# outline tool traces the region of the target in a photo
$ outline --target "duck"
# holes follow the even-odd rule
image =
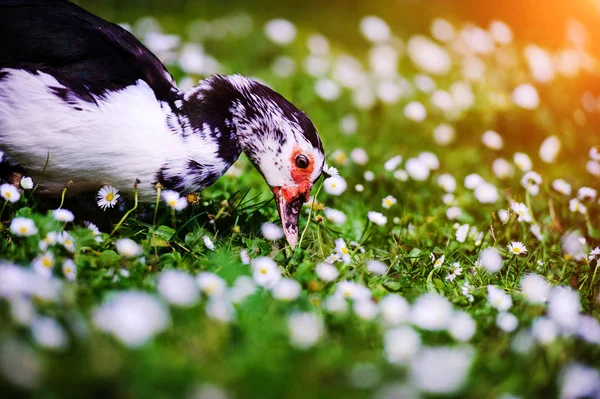
[[[293,249],[298,241],[298,226],[301,207],[309,198],[311,188],[324,170],[325,158],[322,142],[314,125],[307,115],[282,96],[264,84],[239,74],[209,76],[189,90],[181,91],[162,62],[127,30],[103,19],[66,0],[0,0],[0,151],[3,155],[0,165],[0,180],[16,184],[21,175],[31,176],[38,184],[36,195],[59,197],[68,183],[67,195],[72,196],[94,191],[105,185],[117,187],[127,196],[137,195],[142,203],[156,200],[156,185],[185,194],[199,192],[212,184],[229,169],[243,152],[263,177],[273,194],[287,241]]]

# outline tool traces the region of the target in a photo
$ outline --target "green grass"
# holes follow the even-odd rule
[[[317,200],[346,214],[348,221],[340,226],[324,219],[322,209],[301,218],[301,230],[307,228],[301,247],[293,251],[282,241],[270,242],[262,238],[260,227],[264,222],[279,222],[267,185],[244,157],[238,163],[240,177],[225,176],[198,195],[199,199],[174,218],[166,205],[141,204],[112,235],[112,227],[102,228],[100,243],[77,217],[73,223],[56,222],[48,211],[57,206],[40,200],[26,190],[17,203],[6,203],[0,222],[0,259],[27,268],[40,253],[38,243],[47,232],[67,230],[77,243],[74,254],[58,245],[51,248],[56,260],[55,279],[64,280],[58,302],[30,298],[36,313],[56,319],[70,340],[62,350],[44,349],[32,334],[30,326],[16,322],[8,299],[0,299],[0,389],[9,396],[56,397],[185,397],[201,386],[214,385],[232,397],[286,398],[375,397],[392,384],[412,382],[409,368],[388,363],[383,344],[387,329],[379,320],[363,320],[351,310],[342,315],[330,314],[323,305],[336,289],[336,283],[320,281],[314,267],[333,253],[336,239],[359,242],[364,253],[350,244],[351,263],[335,263],[340,273],[337,282],[347,280],[366,285],[376,303],[390,293],[398,293],[411,303],[429,291],[447,298],[455,310],[466,311],[476,323],[476,333],[463,345],[446,332],[416,328],[424,347],[471,347],[476,353],[464,386],[450,396],[480,398],[512,393],[521,397],[557,397],[561,389],[560,377],[567,364],[580,363],[599,369],[600,347],[575,335],[561,334],[547,344],[536,343],[524,354],[513,350],[518,336],[530,336],[531,323],[547,314],[548,304],[530,304],[521,292],[520,279],[530,272],[540,275],[552,286],[570,287],[578,293],[582,312],[598,320],[600,278],[596,260],[587,260],[588,252],[599,244],[599,200],[587,202],[587,216],[569,211],[569,202],[580,186],[598,187],[598,178],[584,171],[590,147],[600,144],[597,133],[599,116],[579,109],[580,84],[590,77],[584,73],[573,79],[559,77],[550,84],[537,85],[542,100],[539,108],[528,112],[509,103],[512,87],[529,80],[518,43],[507,48],[519,61],[509,69],[498,66],[492,56],[482,57],[487,64],[486,79],[473,85],[475,104],[452,121],[430,106],[429,95],[417,91],[394,104],[377,103],[371,110],[355,110],[347,90],[335,102],[325,102],[314,93],[314,79],[301,71],[301,61],[307,53],[304,42],[309,32],[301,29],[293,45],[282,48],[271,44],[257,25],[249,36],[204,43],[207,52],[220,60],[224,74],[238,72],[263,79],[309,114],[321,134],[330,164],[337,167],[349,186],[340,197],[321,190]],[[245,249],[253,259],[265,255],[275,260],[282,274],[301,283],[302,293],[292,302],[276,301],[269,290],[260,289],[235,307],[235,319],[227,324],[206,316],[207,297],[189,309],[169,306],[169,327],[139,348],[130,348],[95,327],[93,311],[118,291],[142,290],[156,295],[159,273],[173,268],[195,274],[204,271],[215,273],[231,286],[238,277],[252,274],[250,266],[242,263],[239,253]],[[499,180],[490,169],[493,160],[502,156],[510,161],[516,151],[528,153],[543,181],[538,195],[529,197],[519,183],[522,174],[517,168],[513,179]],[[382,166],[386,160],[400,153],[406,160],[425,151],[435,152],[441,164],[426,181],[399,181]],[[295,311],[314,312],[324,320],[324,336],[313,346],[304,350],[291,346],[287,318]],[[514,305],[508,310],[518,318],[519,328],[510,334],[496,327],[497,310],[487,300],[487,286],[493,284],[509,293]],[[510,208],[510,199],[528,204],[544,236],[540,240],[529,232],[529,223],[518,222],[514,214],[505,225],[499,220],[498,210]],[[499,200],[493,204],[481,204],[463,184],[464,176],[475,172],[499,189]],[[455,204],[463,209],[457,221],[447,220],[443,191],[435,181],[444,172],[456,177]],[[563,235],[576,230],[586,241],[584,259],[576,260],[560,247]],[[475,265],[482,249],[495,246],[503,257],[502,269],[495,274]],[[537,154],[541,143],[551,134],[559,137],[563,146],[555,162],[544,164]],[[335,162],[334,149],[349,152],[360,145],[370,156],[367,166]],[[298,71],[288,78],[277,77],[269,66],[281,53],[296,59]],[[18,216],[31,218],[40,232],[30,237],[17,237],[8,230],[12,219]],[[442,122],[452,123],[458,139],[442,148],[432,138],[432,130]],[[115,240],[129,237],[143,247],[143,256],[129,259],[116,253]],[[420,101],[427,106],[428,116],[421,124],[407,120],[402,110],[409,101]],[[504,140],[503,150],[495,151],[482,146],[481,134],[490,128],[499,132]],[[458,243],[454,223],[472,225],[483,236]],[[341,134],[338,121],[349,112],[358,117],[358,131],[352,135]],[[78,269],[76,282],[68,282],[59,267],[64,259],[74,259]],[[574,193],[567,197],[551,189],[555,178],[563,178],[573,185]],[[444,90],[461,78],[458,67],[434,81]],[[390,267],[383,277],[369,272],[365,262],[376,258]],[[410,80],[418,71],[405,55],[398,66],[401,75]],[[511,241],[522,241],[529,250],[524,256],[511,256],[506,248]],[[383,227],[368,222],[368,211],[380,211],[389,219]],[[24,388],[8,370],[38,378]],[[499,106],[488,99],[491,92],[507,95],[509,105]],[[463,273],[453,281],[446,280],[454,261],[461,264]],[[474,286],[472,303],[460,291],[465,281]],[[434,269],[430,254],[446,256],[444,266]],[[389,210],[382,207],[382,199],[389,194],[398,200]],[[179,65],[168,65],[178,81],[185,75]],[[214,252],[204,245],[204,235],[214,240]],[[365,181],[363,175],[366,170],[374,171],[374,181]],[[14,343],[21,345],[13,357],[6,354]],[[332,42],[332,54],[339,54],[344,48]],[[122,268],[130,272],[128,277],[115,277]],[[113,225],[133,201],[128,199]],[[367,60],[365,51],[355,50],[360,60]],[[347,33],[355,40],[364,40],[355,31]],[[355,184],[364,184],[364,192],[355,192]],[[172,29],[183,34],[182,26]]]

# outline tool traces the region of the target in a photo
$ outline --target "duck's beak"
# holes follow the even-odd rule
[[[307,190],[287,189],[284,187],[274,187],[273,191],[279,215],[281,219],[284,234],[292,249],[294,249],[298,242],[298,228],[300,212],[303,204],[308,200],[310,193],[310,188]]]

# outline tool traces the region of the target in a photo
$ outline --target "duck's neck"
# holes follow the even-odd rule
[[[185,93],[176,103],[177,109],[167,115],[167,125],[173,133],[173,139],[182,143],[183,153],[173,159],[168,160],[158,172],[157,179],[164,187],[184,193],[200,191],[213,183],[228,170],[241,154],[242,148],[236,135],[236,129],[227,103],[209,103],[198,97],[197,93]]]

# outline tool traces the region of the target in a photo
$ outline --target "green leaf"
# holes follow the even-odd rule
[[[161,225],[155,230],[153,234],[155,238],[158,238],[163,240],[169,242],[175,234],[175,230],[172,228],[167,226]]]
[[[115,251],[111,250],[105,250],[100,256],[98,261],[98,265],[101,267],[110,267],[118,264],[120,260],[120,255],[118,255]]]

